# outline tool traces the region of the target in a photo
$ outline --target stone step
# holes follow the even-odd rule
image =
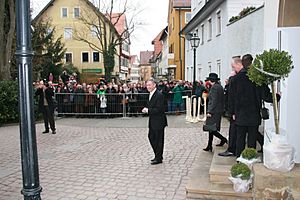
[[[232,184],[229,180],[228,178],[230,175],[230,170],[232,166],[236,163],[236,157],[224,157],[218,156],[218,153],[223,152],[226,150],[224,147],[218,147],[220,148],[215,148],[213,157],[210,169],[209,168],[209,173],[210,181],[215,183]]]
[[[192,171],[191,178],[188,183],[186,187],[187,195],[188,198],[199,199],[225,200],[248,200],[253,199],[251,190],[247,193],[238,193],[234,192],[232,184],[228,184],[213,182],[210,181],[210,176],[209,172],[211,167],[210,166],[213,159],[213,155],[205,152],[203,153],[201,152],[200,158],[198,162],[197,167]]]

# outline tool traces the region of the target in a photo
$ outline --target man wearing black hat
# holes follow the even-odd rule
[[[219,80],[217,73],[210,73],[208,78],[207,79],[210,83],[212,86],[209,92],[208,100],[207,117],[206,124],[209,125],[214,125],[215,123],[217,130],[215,131],[209,131],[209,138],[207,146],[204,150],[205,151],[212,151],[212,148],[213,136],[215,136],[221,140],[220,144],[216,145],[219,146],[223,146],[226,142],[227,144],[227,139],[219,133],[221,126],[221,121],[222,115],[224,111],[224,92],[223,88],[219,83],[220,78]]]
[[[53,90],[46,81],[46,80],[42,81],[41,81],[35,94],[39,96],[39,110],[43,115],[44,123],[45,127],[45,131],[42,133],[49,133],[49,124],[50,122],[50,127],[52,131],[52,134],[56,134],[56,131],[54,117],[54,105],[53,98],[54,94]]]

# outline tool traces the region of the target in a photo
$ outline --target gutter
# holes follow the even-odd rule
[[[198,12],[189,22],[180,32],[180,34],[184,34],[184,35],[190,32],[194,29],[204,20],[218,7],[227,0],[211,0],[207,2]]]

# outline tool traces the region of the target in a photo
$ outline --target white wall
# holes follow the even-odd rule
[[[199,24],[197,28],[198,30],[198,35],[203,42],[197,49],[197,63],[196,76],[198,80],[205,80],[209,73],[214,72],[219,74],[217,64],[219,61],[221,65],[221,71],[220,76],[223,81],[229,73],[229,69],[228,71],[229,66],[223,61],[227,60],[227,55],[225,50],[227,49],[227,30],[226,32],[228,21],[226,0],[222,5],[213,12],[212,12],[210,16]],[[190,75],[186,74],[186,80],[192,81],[193,67],[193,52],[191,48],[190,43],[186,40],[186,71],[190,71]],[[217,14],[215,13],[220,10],[221,12],[221,18],[222,30],[220,35],[217,35],[217,30],[216,25],[217,27],[216,18]],[[208,40],[208,19],[211,18],[212,22],[212,36],[211,40]],[[204,24],[204,38],[201,38],[201,24]],[[201,68],[201,76],[199,76],[199,68]],[[211,70],[210,72],[209,66],[209,62],[211,66]]]
[[[167,74],[168,60],[168,50],[169,52],[168,44],[168,40],[166,36],[165,39],[163,41],[162,57],[162,59],[160,63],[159,64],[159,68],[162,69],[162,75],[166,75]]]
[[[264,7],[263,7],[247,16],[229,25],[227,30],[228,32],[228,46],[227,50],[228,54],[228,60],[227,62],[229,66],[231,62],[231,57],[239,55],[241,56],[249,53],[253,55],[254,58],[256,54],[263,52],[264,46]]]
[[[292,57],[294,68],[288,78],[280,82],[280,89],[282,96],[280,103],[280,128],[286,131],[288,138],[289,143],[293,145],[296,149],[296,163],[300,163],[300,147],[299,143],[300,139],[299,128],[299,120],[300,106],[299,102],[300,96],[300,92],[298,84],[299,82],[298,80],[300,76],[300,42],[299,38],[300,32],[300,27],[296,27],[292,28],[283,28],[277,29],[277,28],[266,30],[266,34],[265,49],[274,48],[278,48],[278,36],[278,32],[281,31],[281,50],[287,51]],[[266,129],[273,129],[274,125],[273,119],[271,119],[266,122]],[[273,116],[273,110],[270,106],[271,116]]]

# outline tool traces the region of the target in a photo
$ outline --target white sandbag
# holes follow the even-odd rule
[[[233,184],[233,188],[235,192],[244,192],[242,193],[248,192],[251,186],[252,180],[253,175],[252,174],[249,180],[242,180],[242,179],[238,177],[234,178],[236,177],[228,177],[229,179]]]
[[[241,156],[238,158],[237,157],[237,161],[238,161],[245,164],[246,164],[251,170],[254,163],[258,163],[261,162],[261,158],[260,157],[251,159],[251,160],[246,159]]]
[[[276,134],[273,132],[269,131],[270,141],[267,145],[266,143],[263,148],[264,152],[264,166],[268,168],[269,169],[282,172],[287,172],[293,169],[293,168],[295,164],[295,149],[292,145],[288,144],[286,134]]]

